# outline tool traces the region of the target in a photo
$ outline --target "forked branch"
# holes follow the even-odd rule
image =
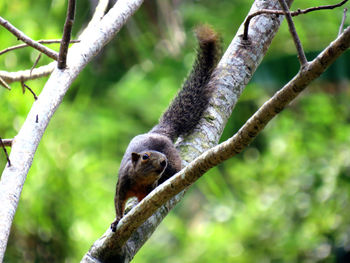
[[[284,12],[281,10],[277,10],[261,9],[249,15],[246,19],[244,23],[244,27],[243,40],[248,40],[248,34],[249,26],[251,19],[255,17],[256,16],[264,14],[275,15],[284,15]],[[341,6],[345,4],[349,0],[343,0],[337,4],[331,5],[327,5],[315,7],[308,8],[303,10],[299,9],[295,11],[290,12],[291,16],[297,16],[302,14],[306,14],[310,12],[324,10],[333,9]]]
[[[0,17],[0,25],[1,25],[7,29],[10,32],[17,37],[17,39],[21,40],[27,44],[28,45],[38,50],[46,55],[51,58],[55,60],[59,59],[58,58],[58,56],[57,52],[54,51],[33,40],[27,36],[22,32],[19,30],[6,20],[4,18]]]

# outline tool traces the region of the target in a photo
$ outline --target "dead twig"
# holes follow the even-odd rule
[[[18,40],[22,40],[24,42],[28,45],[38,50],[54,60],[58,60],[58,53],[54,51],[33,40],[27,36],[22,32],[19,30],[6,20],[4,18],[0,17],[0,25],[4,27],[10,32],[17,37]]]
[[[0,51],[0,55],[2,55],[10,51],[12,51],[18,49],[29,47],[29,45],[25,43],[23,44],[21,44],[9,47]],[[41,44],[54,44],[61,43],[62,40],[60,39],[53,39],[51,40],[39,40],[35,41]],[[80,42],[80,40],[71,40],[70,43],[76,43]]]
[[[3,78],[0,77],[0,85],[4,87],[9,90],[11,90],[11,88],[6,82]]]
[[[297,50],[298,56],[299,61],[301,65],[301,67],[305,67],[306,66],[308,62],[305,55],[301,42],[296,31],[296,29],[288,6],[285,1],[286,0],[278,0],[280,4],[287,21],[290,33],[291,33],[293,40]]]
[[[30,70],[30,74],[31,76],[32,72],[37,65],[41,57],[42,53],[39,53],[39,54],[34,63],[31,69]]]
[[[277,10],[261,9],[252,14],[247,17],[244,23],[244,27],[243,40],[248,40],[248,32],[249,26],[251,19],[255,17],[256,16],[264,14],[277,15],[284,15],[284,12],[281,10]],[[307,13],[315,11],[333,9],[339,7],[345,4],[349,0],[344,0],[340,2],[340,3],[332,5],[327,5],[315,7],[308,8],[303,10],[299,9],[295,11],[290,12],[291,16],[297,16],[303,14],[307,14]]]
[[[63,33],[58,59],[58,63],[57,65],[59,69],[63,69],[66,68],[66,61],[69,43],[70,43],[71,33],[74,21],[75,11],[75,0],[69,0],[68,5],[67,14],[65,23]]]
[[[31,88],[22,81],[21,83],[22,87],[23,93],[25,93],[25,89],[27,89],[31,92],[34,97],[35,101],[36,100],[39,98],[37,96]]]
[[[344,8],[343,13],[343,15],[341,23],[338,34],[338,36],[342,34],[341,33],[343,32],[343,30],[346,18],[346,14],[348,9],[346,8]]]
[[[2,147],[6,157],[8,164],[8,166],[11,166],[11,162],[10,161],[9,156],[5,147],[5,145],[2,139],[1,138],[0,136],[0,146]],[[12,142],[11,140],[11,144],[12,146]]]

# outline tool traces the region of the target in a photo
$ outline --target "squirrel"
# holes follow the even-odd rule
[[[116,232],[116,227],[119,221],[123,217],[126,201],[131,197],[137,197],[139,202],[157,186],[181,170],[181,159],[177,150],[174,145],[175,141],[179,136],[189,134],[197,125],[209,103],[213,89],[212,85],[207,85],[221,54],[221,49],[218,35],[207,24],[196,28],[195,32],[199,43],[199,48],[197,52],[197,56],[192,70],[181,89],[168,108],[161,117],[158,124],[151,129],[148,133],[138,135],[131,140],[122,159],[119,171],[119,174],[114,201],[115,201],[116,219],[111,225],[112,232]]]

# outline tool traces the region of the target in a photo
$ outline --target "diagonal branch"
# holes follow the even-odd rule
[[[68,7],[67,11],[66,20],[64,26],[63,34],[59,52],[58,61],[57,65],[59,69],[64,69],[66,66],[66,61],[69,43],[70,43],[71,33],[74,21],[75,11],[75,0],[68,0]]]
[[[11,90],[11,88],[5,80],[1,77],[0,78],[0,85],[9,90]]]
[[[343,13],[343,15],[340,27],[339,28],[338,36],[342,33],[344,26],[346,18],[346,14],[348,9],[346,8],[344,8]]]
[[[11,162],[9,158],[9,156],[5,147],[6,146],[2,139],[1,138],[0,136],[0,145],[2,148],[6,157],[9,168],[11,166]]]
[[[25,44],[21,44],[9,47],[0,51],[0,55],[2,55],[10,51],[12,51],[18,49],[25,48],[29,46],[28,44],[24,43]],[[60,39],[52,39],[50,40],[39,40],[35,41],[41,44],[50,44],[61,43],[62,40]],[[71,40],[70,43],[76,43],[80,42],[80,40]]]
[[[298,54],[298,58],[300,62],[301,66],[301,67],[305,67],[307,64],[308,63],[306,57],[300,40],[296,31],[296,29],[288,6],[285,1],[286,0],[278,0],[282,8],[284,14],[286,18],[288,24],[289,30],[291,34],[297,50]]]
[[[55,60],[59,59],[58,58],[58,56],[57,52],[54,51],[33,40],[27,36],[22,32],[16,28],[6,20],[4,18],[0,17],[0,25],[2,25],[4,27],[14,35],[18,38],[17,39],[21,40],[30,46],[38,50],[46,55],[51,58]]]

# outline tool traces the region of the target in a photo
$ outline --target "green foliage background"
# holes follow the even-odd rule
[[[228,46],[253,1],[242,0],[228,1],[179,1],[160,0],[147,1],[121,32],[83,72],[74,83],[51,122],[40,144],[21,196],[4,262],[77,262],[114,219],[113,197],[119,164],[123,153],[130,139],[137,134],[146,132],[153,126],[180,86],[192,64],[196,45],[192,30],[197,24],[210,23],[222,35],[224,48]],[[348,211],[350,199],[350,94],[349,87],[350,65],[348,52],[290,106],[271,122],[253,144],[240,155],[211,170],[188,191],[184,200],[171,212],[151,238],[135,257],[134,262],[318,262],[350,262],[350,215]],[[241,97],[225,130],[222,141],[232,136],[257,108],[298,71],[298,64],[292,40],[284,23],[262,64]],[[66,11],[66,0],[5,0],[0,2],[0,15],[34,39],[60,38]],[[336,37],[342,14],[342,8],[331,11],[322,11],[295,18],[297,29],[310,60]],[[23,95],[19,83],[13,83],[11,92],[0,88],[0,137],[13,138],[20,128],[34,100],[29,91]],[[0,56],[0,70],[15,71],[30,68],[36,59],[37,51],[27,48]],[[91,13],[89,0],[79,0],[74,35],[87,23]],[[0,32],[0,49],[17,44],[16,38],[1,27]],[[295,0],[293,9],[325,4],[324,1]],[[39,95],[47,78],[26,83]],[[0,166],[5,167],[5,157],[1,153]],[[49,59],[43,57],[39,65],[49,63]]]

